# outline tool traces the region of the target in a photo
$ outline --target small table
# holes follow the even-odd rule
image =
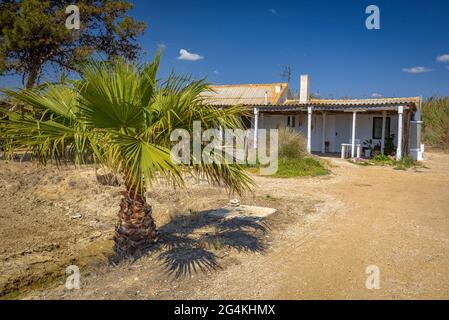
[[[350,148],[348,147],[352,147],[352,144],[350,143],[342,143],[341,146],[341,159],[345,159],[346,157],[349,153]],[[361,154],[361,144],[356,144],[356,153],[357,158],[360,158]]]

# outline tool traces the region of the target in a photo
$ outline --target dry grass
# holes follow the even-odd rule
[[[279,145],[279,158],[287,158],[292,159],[305,157],[307,153],[307,141],[303,135],[288,127],[279,129],[279,139],[278,137]]]
[[[423,104],[422,111],[422,115],[424,124],[423,137],[425,143],[431,146],[447,150],[449,150],[449,97],[431,97]]]

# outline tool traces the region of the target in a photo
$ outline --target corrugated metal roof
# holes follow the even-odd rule
[[[310,106],[323,110],[327,109],[332,110],[343,110],[346,108],[358,108],[371,107],[373,108],[399,106],[400,105],[416,108],[420,103],[421,97],[385,98],[361,99],[312,99],[307,102],[301,102],[295,99],[289,99],[290,95],[289,87],[287,83],[272,83],[270,84],[246,84],[224,85],[215,85],[211,86],[211,92],[203,94],[210,104],[221,106],[241,105],[249,107],[261,107],[266,111],[273,107],[276,111],[281,111],[284,107],[286,111],[296,107],[300,109]],[[268,104],[265,108],[265,91],[268,95]]]
[[[248,84],[226,85],[215,85],[211,86],[212,92],[203,95],[207,99],[210,104],[223,106],[230,105],[265,105],[265,93],[267,93],[268,103],[272,105],[282,104],[288,96],[288,83],[272,83],[270,84]]]

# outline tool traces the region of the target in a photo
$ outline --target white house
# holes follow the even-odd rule
[[[289,126],[303,133],[307,139],[309,152],[320,153],[339,153],[345,151],[352,157],[359,156],[365,141],[371,140],[373,145],[378,145],[382,154],[389,136],[394,135],[393,141],[396,152],[396,158],[401,159],[403,155],[408,154],[417,160],[422,160],[424,147],[421,143],[421,134],[420,97],[367,99],[345,99],[335,100],[310,98],[310,79],[308,75],[301,75],[299,99],[294,99],[291,94],[287,83],[222,85],[211,86],[214,92],[208,95],[208,99],[212,104],[222,107],[233,105],[241,105],[251,109],[253,115],[250,119],[246,119],[247,125],[254,129],[271,129]],[[254,143],[258,139],[255,134]]]

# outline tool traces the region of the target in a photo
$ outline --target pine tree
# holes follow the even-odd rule
[[[146,24],[135,20],[128,15],[128,11],[133,8],[133,4],[120,0],[80,0],[76,1],[60,0],[0,0],[0,74],[21,74],[26,88],[32,88],[37,82],[44,69],[52,65],[62,71],[77,71],[81,63],[96,53],[102,55],[107,59],[114,57],[121,56],[129,60],[137,59],[140,47],[135,38],[145,30]],[[70,4],[76,4],[80,12],[80,29],[67,29],[65,23],[67,18],[66,9]]]

